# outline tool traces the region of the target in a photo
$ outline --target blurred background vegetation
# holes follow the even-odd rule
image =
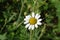
[[[33,10],[36,14],[38,12],[41,16],[42,20],[43,18],[42,23],[44,23],[40,26],[39,27],[39,28],[34,30],[33,33],[33,37],[32,38],[33,40],[37,40],[39,37],[40,39],[38,40],[59,40],[60,40],[60,0],[0,0],[0,40],[29,40],[30,35],[30,31],[27,29],[25,29],[25,25],[23,24],[24,20],[24,17],[29,14],[31,14],[31,13]],[[45,31],[42,36],[41,39],[40,37],[39,35],[41,34],[41,30],[43,29],[45,23],[46,25],[47,23]]]

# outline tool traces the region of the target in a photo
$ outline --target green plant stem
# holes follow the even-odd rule
[[[40,39],[43,35],[45,32],[46,25],[45,23],[43,28],[42,28],[40,36],[39,35],[38,40],[40,40]]]
[[[22,5],[20,11],[17,21],[19,22],[22,12],[24,6],[24,2],[21,1]]]
[[[5,22],[2,28],[1,29],[0,33],[1,33],[7,23],[7,19],[6,17]]]
[[[4,27],[2,27],[0,32],[2,32],[2,31],[6,25],[8,23],[12,20],[15,15],[12,15],[9,19],[8,21],[6,17],[5,22],[3,26]]]
[[[30,30],[30,40],[32,40],[32,30]]]
[[[17,25],[17,28],[25,21],[23,20],[22,22]]]

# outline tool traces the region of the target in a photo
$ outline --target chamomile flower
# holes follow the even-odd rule
[[[32,15],[27,15],[24,20],[25,21],[24,24],[26,24],[25,28],[28,28],[30,30],[34,30],[34,28],[38,28],[38,24],[39,25],[43,24],[41,23],[42,19],[40,17],[42,16],[38,14],[35,15],[34,11],[33,13],[32,11]]]

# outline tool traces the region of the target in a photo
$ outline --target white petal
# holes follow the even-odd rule
[[[32,25],[32,30],[34,30],[34,25]]]
[[[27,18],[25,19],[30,19],[32,17],[29,15],[25,17]]]
[[[36,14],[35,18],[38,19],[42,16],[38,15],[40,14]]]
[[[29,22],[29,19],[24,18],[26,19],[24,19],[25,23],[24,24],[27,22]]]
[[[32,13],[32,17],[36,16],[35,15],[33,11]]]
[[[35,24],[35,27],[38,28],[38,26],[39,25]]]
[[[30,30],[32,27],[32,25],[30,25],[28,29]]]
[[[38,15],[37,18],[38,19],[42,16]]]
[[[25,17],[28,18],[32,16],[28,15]]]
[[[30,21],[25,21],[24,24],[26,24]]]
[[[35,18],[37,18],[38,14],[36,14]]]
[[[25,18],[24,21],[28,21],[30,20]]]
[[[25,17],[27,18],[24,19],[24,21],[29,21],[29,20],[31,16],[29,15]]]
[[[26,19],[25,17],[24,21],[28,20]]]
[[[28,28],[30,24],[28,24],[24,27],[27,28]]]
[[[42,25],[42,23],[41,22],[37,22],[38,25]]]
[[[42,21],[42,19],[38,19],[38,21]]]

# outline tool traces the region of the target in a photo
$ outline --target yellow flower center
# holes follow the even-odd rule
[[[36,24],[37,23],[37,19],[36,19],[32,17],[29,19],[29,23],[32,25]]]

